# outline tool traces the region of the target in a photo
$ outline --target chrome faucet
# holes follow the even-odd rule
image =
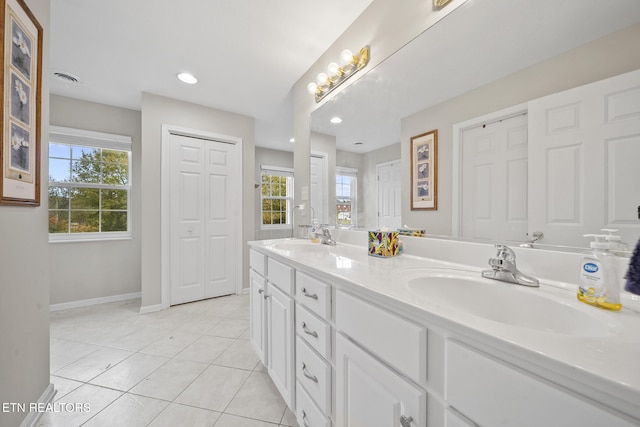
[[[321,229],[323,233],[319,235],[320,240],[321,238],[321,243],[323,244],[335,246],[337,241],[333,240],[333,239],[329,230],[327,227],[322,227]]]
[[[521,273],[516,266],[516,256],[512,249],[505,245],[496,244],[495,246],[498,251],[495,258],[490,258],[488,262],[492,269],[482,271],[482,277],[498,280],[521,285],[533,287],[539,287],[539,281],[536,279]]]
[[[533,248],[533,244],[544,237],[544,236],[543,232],[538,231],[534,231],[529,239],[529,240],[524,243],[520,244],[520,247],[529,248]]]

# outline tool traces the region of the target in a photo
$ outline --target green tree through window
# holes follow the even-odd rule
[[[49,159],[49,233],[56,234],[103,233],[129,233],[130,173],[130,151],[108,148],[57,143],[52,142],[49,146],[50,150]]]
[[[293,179],[292,174],[286,172],[270,171],[263,171],[261,179],[261,202],[262,226],[285,226],[291,223],[291,215],[293,191]]]

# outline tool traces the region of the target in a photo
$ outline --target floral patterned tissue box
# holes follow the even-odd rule
[[[396,231],[376,231],[368,231],[368,253],[370,256],[385,257],[391,257],[399,255],[398,237],[399,233]]]

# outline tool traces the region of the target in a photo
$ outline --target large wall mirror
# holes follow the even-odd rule
[[[552,0],[536,1],[518,0],[485,2],[469,0],[312,113],[310,122],[312,131],[311,151],[327,153],[328,190],[326,196],[328,222],[335,223],[340,212],[340,188],[333,185],[336,174],[357,170],[356,200],[349,224],[365,228],[406,224],[412,227],[426,228],[428,234],[470,238],[461,232],[461,197],[458,193],[461,184],[456,176],[463,168],[458,151],[454,150],[461,124],[543,97],[640,68],[640,3],[636,0],[618,0],[614,2],[567,0],[560,2]],[[411,137],[438,128],[438,211],[412,211],[410,200],[409,141]],[[626,212],[624,221],[613,226],[623,230],[630,245],[640,236],[638,214]],[[587,246],[581,230],[573,236],[549,235],[539,243],[564,246]],[[616,176],[638,177],[634,162],[618,162]],[[640,205],[640,185],[630,185],[625,207]],[[504,239],[524,242],[533,230],[526,224],[520,233]],[[588,208],[600,211],[610,210],[604,197]],[[567,182],[548,182],[548,186],[564,188]],[[545,213],[546,206],[527,207]],[[339,116],[343,121],[337,125],[330,121]],[[492,236],[481,236],[479,240],[490,241]],[[534,172],[528,168],[529,181]],[[397,178],[399,191],[393,185]]]

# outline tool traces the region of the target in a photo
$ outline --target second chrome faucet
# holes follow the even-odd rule
[[[498,280],[530,287],[539,287],[539,282],[538,280],[523,273],[518,270],[516,264],[516,256],[512,249],[505,245],[497,244],[495,246],[498,251],[496,257],[490,258],[488,262],[492,269],[482,271],[482,277]]]

